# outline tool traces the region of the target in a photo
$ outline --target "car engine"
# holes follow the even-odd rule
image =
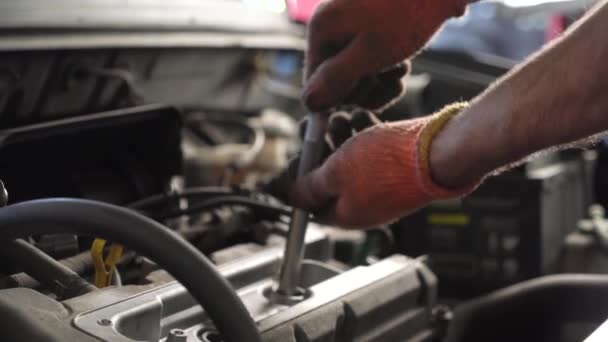
[[[346,231],[311,221],[306,232],[298,292],[291,296],[277,295],[277,279],[284,257],[292,209],[263,191],[265,183],[289,164],[289,158],[299,151],[298,122],[305,113],[299,101],[305,28],[283,16],[237,2],[217,0],[173,6],[154,0],[145,6],[121,1],[76,3],[63,0],[44,5],[32,0],[24,0],[0,12],[0,147],[0,336],[2,341],[214,342],[445,341],[573,341],[591,334],[608,316],[608,280],[602,275],[560,275],[530,280],[554,272],[534,271],[489,285],[477,279],[486,260],[478,261],[453,242],[446,218],[471,223],[455,206],[438,205],[395,224],[363,232]],[[463,96],[472,97],[513,66],[503,60],[491,62],[460,53],[428,51],[417,58],[406,97],[385,115],[390,118],[400,111],[420,115]],[[538,184],[547,193],[546,183],[578,177],[592,162],[577,155],[572,167],[548,172],[545,165],[507,180],[510,184]],[[579,208],[550,239],[558,243],[573,230],[591,200],[581,194]],[[596,243],[570,245],[569,272],[580,272],[581,250]],[[589,184],[576,184],[551,198],[552,204],[576,195]],[[597,207],[585,230],[601,232],[605,222]],[[540,265],[556,264],[557,246],[536,259]],[[482,203],[499,203],[503,196],[481,189]],[[544,220],[552,208],[543,196],[538,206]],[[498,237],[506,236],[503,224],[492,217]],[[487,239],[488,228],[469,240]],[[428,236],[416,229],[428,226],[427,231],[440,233]],[[593,257],[601,269],[604,255]],[[571,205],[557,206],[570,214]],[[538,233],[539,245],[548,245]],[[552,306],[561,308],[548,316]]]
[[[53,341],[235,341],[235,335],[225,331],[226,323],[217,322],[217,312],[230,315],[222,319],[239,332],[243,321],[253,321],[264,341],[395,340],[403,338],[424,341],[438,337],[436,327],[445,323],[436,302],[436,279],[422,260],[396,255],[388,257],[389,230],[374,234],[348,233],[311,223],[305,239],[305,258],[301,274],[302,298],[275,298],[273,288],[283,254],[290,210],[260,190],[259,185],[288,165],[288,157],[298,149],[296,120],[301,114],[298,98],[301,28],[282,20],[263,44],[252,42],[258,32],[226,31],[225,46],[239,39],[247,48],[216,47],[197,42],[215,37],[209,30],[190,32],[185,46],[172,46],[184,31],[154,31],[146,24],[125,34],[109,28],[101,30],[60,28],[44,35],[44,42],[34,42],[39,32],[14,32],[14,40],[6,38],[0,60],[0,172],[7,224],[17,230],[3,241],[0,292],[2,322],[2,340]],[[183,273],[199,282],[198,291],[212,293],[214,279],[196,266],[176,273],[168,264],[185,268],[189,260],[167,240],[150,239],[153,246],[143,247],[143,238],[152,238],[146,227],[159,224],[171,232],[165,239],[187,241],[191,252],[211,261],[220,285],[237,294],[233,299],[243,303],[249,314],[244,320],[226,297],[207,298],[215,303],[209,315],[190,285],[184,286]],[[116,46],[128,35],[141,38],[126,47]],[[84,229],[90,223],[99,226],[92,231]],[[139,43],[154,37],[155,43]],[[32,19],[39,12],[31,8]]]
[[[206,116],[197,111],[188,114],[164,105],[144,105],[4,129],[2,133],[2,178],[10,200],[19,203],[38,198],[75,197],[112,203],[134,210],[165,224],[213,260],[222,276],[231,282],[267,340],[286,341],[296,337],[316,342],[341,333],[378,339],[407,335],[431,338],[436,280],[421,261],[399,256],[388,258],[371,265],[352,267],[334,259],[334,238],[321,227],[312,227],[306,237],[306,260],[301,283],[310,292],[302,302],[280,303],[271,300],[272,284],[282,256],[288,210],[267,196],[233,185],[243,167],[253,167],[263,148],[279,150],[265,152],[284,159],[289,130],[293,128],[293,120],[273,111],[238,119],[237,114],[225,113]],[[74,270],[83,277],[93,276],[99,288],[85,294],[58,279],[39,278],[34,272],[10,274],[11,268],[21,266],[18,259],[7,267],[4,282],[10,289],[2,290],[3,307],[21,311],[32,320],[54,317],[53,333],[60,340],[84,340],[83,333],[105,341],[217,341],[219,335],[207,317],[185,289],[168,273],[136,250],[123,249],[116,257],[111,283],[100,282],[99,275],[108,264],[117,245],[110,243],[99,245],[100,240],[66,234],[44,234],[22,243],[38,248]],[[222,159],[220,149],[230,149],[229,139],[238,140],[238,130],[252,131],[251,147],[245,142],[226,152],[230,165],[212,165]],[[264,115],[274,115],[286,122],[285,127],[263,127]],[[217,155],[215,160],[188,159],[206,150]],[[235,172],[213,178],[214,167]],[[357,323],[371,315],[375,317],[373,327]],[[198,139],[205,139],[229,142],[205,146]],[[377,292],[392,294],[369,302],[369,296]],[[275,146],[257,146],[268,135]],[[191,179],[184,172],[184,164],[197,176]],[[175,253],[158,242],[157,248],[168,254]],[[108,253],[101,270],[96,261]],[[285,160],[274,160],[275,167],[284,166]],[[37,302],[36,306],[24,307],[23,302]],[[253,149],[257,150],[252,158],[244,156]]]

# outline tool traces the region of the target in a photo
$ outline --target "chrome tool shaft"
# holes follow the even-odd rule
[[[291,218],[290,225],[278,282],[277,293],[283,296],[294,296],[297,292],[300,281],[301,265],[304,254],[304,244],[307,226],[309,219],[309,212],[299,209],[294,209]],[[311,113],[308,117],[307,127],[302,149],[302,153],[298,167],[298,177],[302,177],[317,167],[318,167],[321,161],[324,143],[324,138],[327,127],[327,119],[325,115],[321,114]]]

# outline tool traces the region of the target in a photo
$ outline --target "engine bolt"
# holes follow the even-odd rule
[[[101,319],[97,321],[98,324],[102,326],[110,326],[112,325],[112,321],[108,319],[107,319],[103,318],[105,319]]]
[[[187,335],[185,331],[181,329],[173,329],[169,331],[169,333],[166,342],[186,342],[187,340]]]

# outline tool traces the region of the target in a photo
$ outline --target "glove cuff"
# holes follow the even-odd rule
[[[469,106],[468,102],[458,102],[447,106],[435,114],[428,118],[426,125],[419,131],[417,154],[417,160],[419,164],[418,173],[419,183],[423,192],[432,199],[444,199],[463,196],[475,190],[481,183],[483,179],[478,179],[471,183],[463,187],[455,189],[450,189],[439,185],[432,179],[429,162],[429,156],[432,142],[437,135],[451,119]]]

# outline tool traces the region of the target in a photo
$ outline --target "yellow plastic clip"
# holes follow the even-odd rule
[[[115,243],[111,244],[107,258],[104,259],[104,249],[107,242],[106,240],[97,238],[94,241],[91,248],[91,253],[95,268],[95,285],[99,288],[103,288],[111,285],[112,277],[116,267],[116,265],[119,261],[123,251],[123,246]]]

